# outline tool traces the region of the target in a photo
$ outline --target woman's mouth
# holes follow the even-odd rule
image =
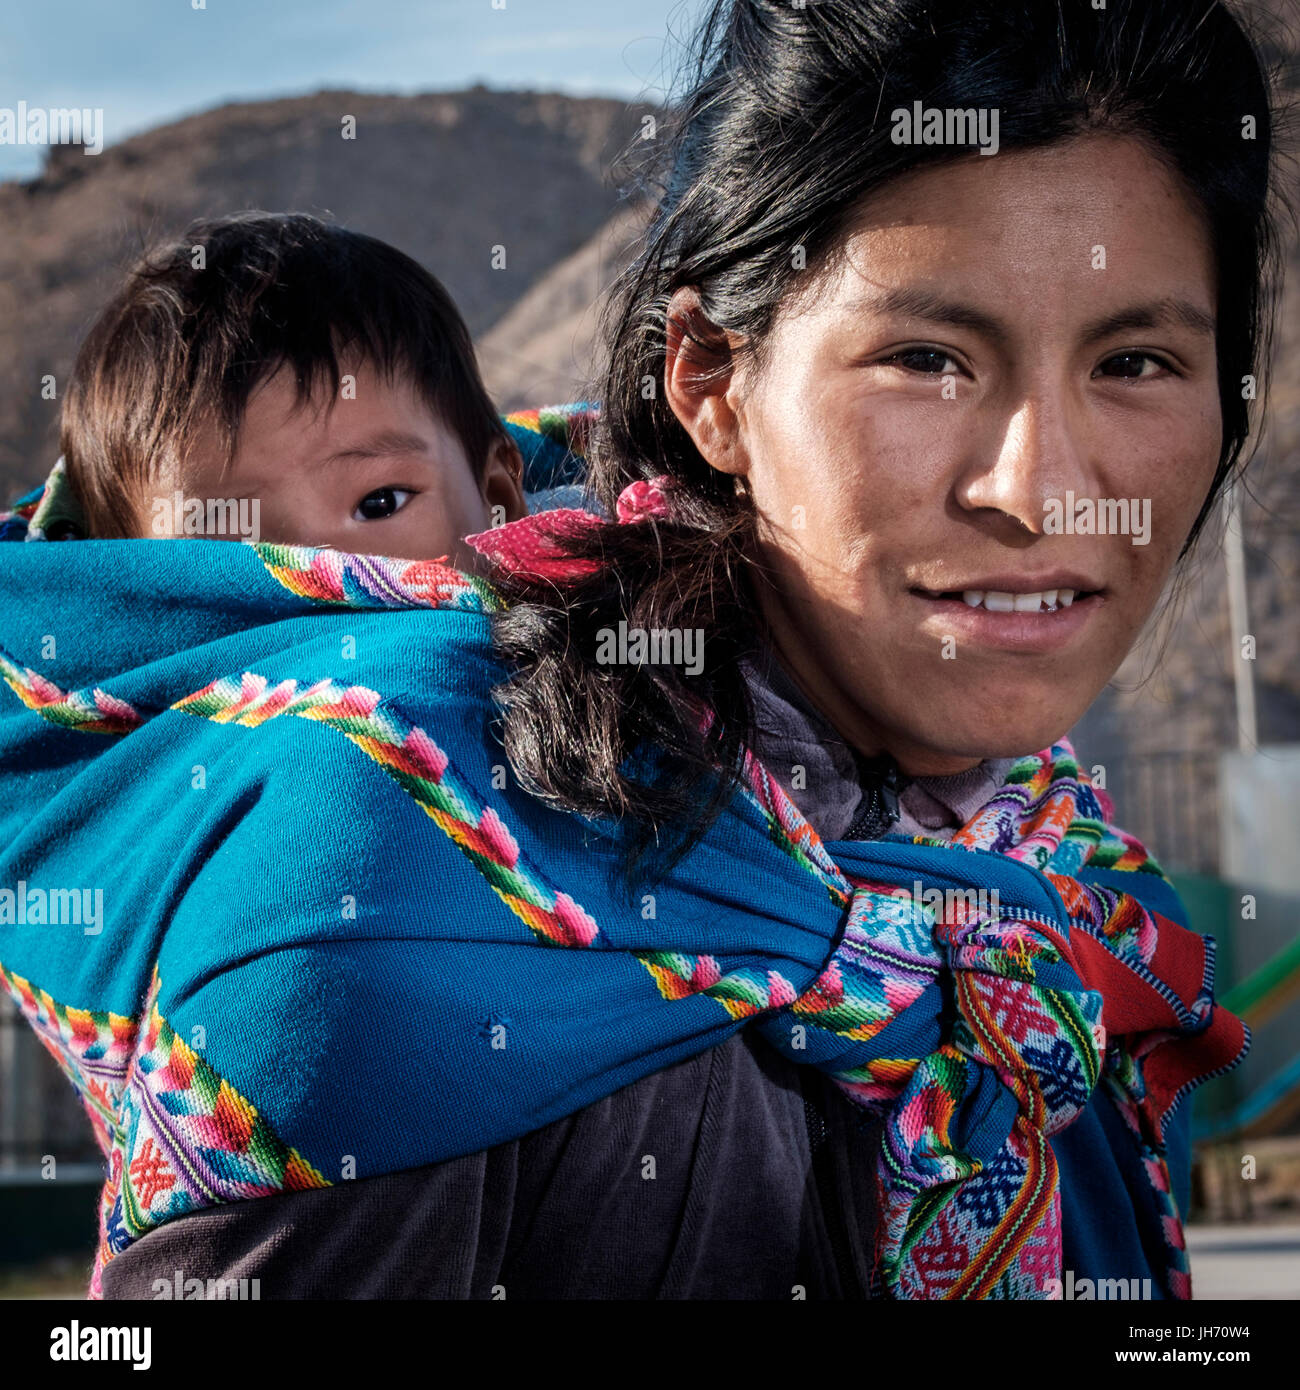
[[[1007,591],[971,589],[962,591],[959,596],[966,605],[973,608],[982,607],[991,612],[1026,612],[1030,613],[1055,612],[1058,608],[1070,608],[1077,596],[1088,597],[1071,588],[1056,588],[1028,593],[1015,593]],[[940,594],[935,597],[943,598],[957,595]]]
[[[956,639],[959,649],[962,640],[981,646],[1016,652],[1050,652],[1066,646],[1089,622],[1105,601],[1103,589],[1061,585],[1025,588],[974,587],[942,591],[913,588],[909,593],[924,602],[931,612],[923,621],[928,632]]]

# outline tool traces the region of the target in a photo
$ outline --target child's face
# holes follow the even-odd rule
[[[503,442],[493,445],[480,482],[476,482],[462,446],[403,378],[388,380],[368,365],[344,366],[355,378],[355,399],[313,399],[299,407],[292,374],[283,369],[258,386],[249,398],[231,467],[223,469],[224,454],[215,436],[201,438],[187,459],[181,489],[185,497],[236,503],[223,514],[209,507],[204,515],[240,516],[246,537],[249,521],[256,520],[257,539],[414,559],[448,557],[458,568],[473,569],[479,558],[462,537],[525,514],[517,449]],[[160,487],[151,513],[147,504],[142,535],[196,534]]]

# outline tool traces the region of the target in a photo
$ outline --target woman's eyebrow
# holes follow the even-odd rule
[[[372,458],[429,452],[429,442],[420,435],[398,430],[384,430],[326,455],[319,462],[324,466]]]
[[[851,311],[881,314],[896,314],[969,328],[995,341],[1005,341],[1010,335],[1006,326],[993,317],[971,306],[947,299],[935,291],[919,286],[897,286],[852,301],[848,307]]]
[[[1120,331],[1157,328],[1173,325],[1182,327],[1201,335],[1214,336],[1217,328],[1215,316],[1187,300],[1174,296],[1168,296],[1161,299],[1123,309],[1095,321],[1084,330],[1084,342],[1092,342]]]
[[[1005,343],[1011,336],[1009,327],[993,316],[972,306],[944,298],[941,294],[921,286],[896,286],[874,295],[854,299],[848,306],[851,311],[901,315],[968,328],[997,343]],[[1091,343],[1118,332],[1177,325],[1202,335],[1215,336],[1216,317],[1188,300],[1172,295],[1115,311],[1086,325],[1081,336],[1082,342]]]

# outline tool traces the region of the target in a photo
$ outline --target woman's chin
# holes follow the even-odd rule
[[[1038,711],[1028,712],[1014,708],[980,709],[963,708],[946,712],[950,717],[927,722],[927,727],[904,730],[893,752],[903,771],[912,776],[941,775],[977,765],[982,761],[1025,756],[1048,748],[1067,734],[1081,712],[1072,706],[1067,714],[1049,718]]]

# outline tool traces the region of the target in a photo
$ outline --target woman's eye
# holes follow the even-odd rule
[[[955,375],[959,369],[949,354],[937,349],[924,347],[905,350],[885,359],[886,364],[898,364],[910,370],[933,375]]]
[[[391,488],[381,488],[366,495],[358,504],[353,514],[353,520],[366,521],[384,519],[393,515],[402,508],[413,494],[410,490]]]
[[[1122,379],[1136,380],[1157,373],[1144,371],[1144,366],[1148,364],[1157,369],[1170,370],[1164,361],[1149,354],[1137,352],[1125,352],[1106,359],[1097,370],[1099,374],[1116,376]],[[1119,367],[1118,371],[1106,372],[1107,367]]]

